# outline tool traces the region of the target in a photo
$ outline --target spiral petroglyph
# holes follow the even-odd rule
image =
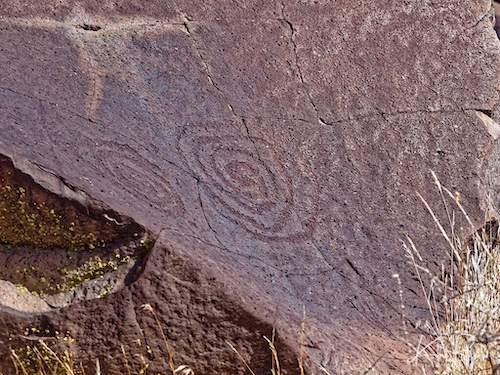
[[[199,179],[206,201],[222,217],[227,218],[258,238],[265,241],[298,241],[308,239],[313,233],[317,206],[318,188],[312,173],[305,163],[298,163],[298,155],[280,155],[269,142],[259,138],[254,138],[241,134],[221,133],[225,126],[192,126],[187,129],[180,142],[180,147],[186,158],[190,169]]]
[[[97,159],[96,168],[98,168],[103,177],[111,181],[121,188],[134,196],[151,207],[172,214],[182,214],[184,210],[183,204],[179,196],[174,190],[169,180],[165,177],[166,171],[163,171],[146,157],[129,145],[111,141],[108,141],[97,145],[91,150],[94,159]]]

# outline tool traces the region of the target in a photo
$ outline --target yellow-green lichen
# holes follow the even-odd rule
[[[153,247],[155,243],[155,241],[153,238],[149,237],[148,238],[142,239],[141,238],[140,243],[145,251],[150,251]]]
[[[31,291],[31,293],[38,296],[46,294],[63,293],[73,290],[83,283],[102,278],[107,274],[111,272],[117,271],[120,266],[138,258],[128,255],[124,255],[117,253],[114,257],[108,260],[104,260],[100,257],[92,257],[85,263],[78,268],[70,271],[66,268],[59,269],[59,273],[63,276],[58,280],[50,279],[47,277],[42,276],[38,279],[40,283],[44,284],[43,290],[37,291]],[[103,296],[113,289],[113,287],[103,287],[103,291],[99,293],[98,298]],[[27,289],[24,285],[19,284],[19,288]]]
[[[144,270],[139,260],[146,255],[154,244],[155,240],[145,237],[129,243],[127,248],[118,248],[110,252],[99,250],[97,254],[89,256],[87,252],[79,253],[78,264],[71,264],[72,252],[63,250],[54,250],[54,259],[60,259],[60,263],[49,268],[42,268],[29,265],[25,265],[14,271],[11,275],[11,280],[21,288],[28,290],[34,295],[44,298],[61,293],[71,292],[83,284],[92,281],[96,284],[91,288],[96,291],[96,298],[100,298],[114,289],[115,281],[112,276],[109,280],[105,276],[118,270],[123,266],[132,271],[135,279]],[[129,262],[138,262],[135,266]],[[124,277],[123,273],[120,277]]]
[[[143,267],[139,264],[154,245],[154,240],[148,238],[143,228],[132,220],[124,217],[109,209],[104,210],[100,204],[95,207],[64,198],[47,190],[35,182],[32,177],[16,169],[11,160],[0,154],[0,255],[9,260],[0,265],[0,273],[3,279],[10,281],[20,289],[28,291],[47,300],[56,294],[70,292],[84,283],[91,281],[90,292],[99,298],[112,291],[116,282],[114,276],[106,277],[126,263],[137,260],[137,264],[131,264],[116,277],[127,277],[130,281],[139,276]],[[135,274],[128,274],[129,270],[135,270]]]
[[[27,287],[22,284],[18,283],[17,285],[16,283],[16,288],[21,291],[29,291]]]
[[[99,293],[96,298],[102,298],[108,294],[112,291],[114,287],[110,285],[108,286],[103,288]]]
[[[107,273],[117,271],[120,265],[127,263],[133,259],[129,256],[122,257],[117,257],[117,260],[112,259],[104,260],[99,257],[90,258],[81,268],[68,272],[63,281],[63,285],[57,284],[57,292],[66,292],[74,289],[83,283],[100,278],[103,278]]]
[[[92,248],[105,245],[94,233],[80,233],[74,221],[67,223],[62,216],[53,208],[47,207],[45,203],[35,202],[28,198],[25,188],[0,184],[0,243],[15,246],[28,246],[40,248],[55,247],[62,247],[71,249]]]
[[[58,331],[52,332],[47,329],[41,329],[32,327],[25,330],[23,335],[31,340],[34,340],[32,344],[14,348],[11,349],[13,355],[12,357],[17,369],[22,369],[22,374],[29,375],[51,374],[52,375],[66,375],[70,374],[77,375],[85,375],[84,370],[74,361],[72,351],[70,347],[75,341],[68,333],[61,335]]]

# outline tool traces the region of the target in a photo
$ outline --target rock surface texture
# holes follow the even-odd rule
[[[139,366],[137,338],[152,349],[151,370],[167,372],[168,360],[154,316],[140,307],[151,303],[176,354],[175,363],[190,365],[197,374],[247,374],[227,342],[233,344],[257,374],[269,374],[270,354],[262,335],[270,337],[275,326],[283,374],[296,374],[301,340],[308,374],[319,374],[321,365],[330,373],[360,373],[373,366],[375,373],[409,373],[394,272],[401,275],[409,321],[425,318],[425,304],[403,252],[402,239],[410,233],[431,267],[447,257],[438,232],[414,192],[419,191],[439,213],[441,206],[429,173],[434,170],[444,185],[459,190],[472,218],[480,225],[486,206],[483,185],[495,193],[498,158],[489,154],[499,133],[500,44],[490,19],[490,1],[439,0],[329,1],[138,1],[63,0],[59,1],[0,1],[0,150],[33,185],[37,184],[61,197],[59,210],[77,201],[82,213],[119,234],[125,224],[132,228],[105,245],[86,243],[78,250],[62,246],[39,249],[6,244],[0,254],[0,266],[12,271],[17,265],[26,272],[21,280],[13,272],[0,283],[0,367],[9,367],[9,348],[33,343],[25,330],[35,327],[47,338],[66,331],[75,338],[75,355],[90,367],[98,357],[104,374],[123,374],[124,360],[120,345],[124,345],[130,364]],[[37,297],[13,285],[37,288],[29,269],[34,266],[39,284],[46,281],[44,266],[59,270],[67,286]],[[307,313],[304,338],[299,337],[303,306]],[[77,269],[81,283],[66,277]],[[96,250],[106,265],[96,264]],[[67,257],[69,267],[55,260]],[[128,260],[111,262],[112,257]]]

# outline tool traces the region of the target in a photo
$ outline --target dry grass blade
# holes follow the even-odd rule
[[[460,255],[457,251],[456,247],[452,240],[448,235],[448,234],[438,219],[429,205],[423,197],[418,193],[417,194],[417,195],[424,204],[431,215],[434,221],[451,248],[455,257],[456,257],[457,261],[461,262],[462,260]]]
[[[74,366],[75,368],[72,358],[71,354],[66,349],[64,352],[62,358],[55,353],[47,344],[47,343],[42,340],[38,341],[44,352],[43,354],[36,346],[34,349],[36,353],[39,358],[41,365],[48,361],[45,358],[44,353],[48,353],[51,359],[60,365],[63,370],[65,371],[65,375],[75,375]]]
[[[194,372],[189,366],[185,365],[180,365],[173,373],[173,375],[194,375]]]
[[[161,324],[157,315],[155,311],[150,304],[144,304],[143,306],[142,304],[142,309],[151,312],[154,318],[159,329],[167,351],[168,356],[169,356],[168,360],[169,366],[172,372],[174,373],[176,368],[173,361],[174,353],[169,344],[166,336],[162,328]]]
[[[17,375],[86,375],[82,364],[77,365],[74,361],[72,352],[67,349],[60,355],[48,344],[42,340],[38,340],[35,344],[17,349],[11,349],[11,356],[15,369]],[[173,358],[174,353],[169,344],[158,317],[151,305],[147,304],[142,306],[143,309],[152,313],[160,332],[167,350],[170,370],[172,375],[195,375],[193,369],[186,365],[175,366]],[[121,351],[125,360],[126,375],[146,375],[150,364],[146,360],[143,354],[144,348],[140,339],[136,340],[141,351],[136,355],[140,358],[142,364],[140,368],[132,371],[126,354],[125,347],[121,344]],[[282,371],[275,342],[276,332],[273,328],[271,339],[264,337],[268,344],[272,356],[271,375],[282,375]],[[297,359],[301,375],[305,374],[303,363],[305,354],[304,349],[305,323],[306,317],[305,306],[303,309],[303,315],[300,327],[300,353]],[[235,352],[251,375],[256,375],[250,367],[243,357],[232,344],[226,341],[229,347]],[[100,362],[97,358],[95,361],[95,375],[101,375],[101,367]],[[146,346],[147,352],[151,354],[151,348]],[[329,373],[323,368],[322,370],[327,374]]]
[[[363,375],[367,375],[373,370],[374,370],[378,363],[384,358],[386,354],[383,354],[377,358],[362,374]]]
[[[127,374],[130,375],[131,375],[131,370],[129,365],[128,360],[126,353],[126,352],[123,345],[121,345],[121,350],[124,358],[125,364],[125,366],[127,370]]]
[[[255,374],[252,370],[248,364],[238,351],[232,344],[227,341],[226,340],[226,344],[235,352],[238,357],[242,362],[249,372],[253,375],[255,375]]]
[[[143,354],[143,348],[142,341],[139,339],[136,340],[140,352],[136,355],[140,358],[141,362],[141,367],[138,372],[138,375],[145,375],[149,367],[149,363],[146,360]]]
[[[424,261],[423,260],[410,237],[407,237],[408,242],[410,243],[410,248],[405,244],[403,245],[405,249],[407,255],[410,259],[412,266],[413,266],[420,284],[422,292],[425,298],[428,308],[431,313],[432,327],[439,327],[440,324],[439,319],[439,315],[436,309],[436,304],[434,303],[435,293],[431,293],[433,292],[435,283],[438,282],[428,269],[423,269],[418,264],[414,256],[417,255],[420,261]],[[429,292],[423,280],[424,279],[421,273],[422,269],[427,275],[427,276],[431,276],[431,287]]]
[[[173,360],[175,352],[170,346],[159,319],[155,311],[150,304],[144,304],[141,309],[151,312],[155,320],[158,327],[168,354],[168,363],[173,375],[194,375],[194,371],[190,367],[186,365],[181,365],[176,367]]]
[[[23,362],[16,352],[15,350],[11,349],[10,352],[11,352],[11,356],[13,360],[13,362],[16,372],[16,374],[19,374],[20,369],[21,370],[23,375],[29,375],[25,367]]]
[[[11,356],[15,369],[15,374],[20,375],[85,375],[82,365],[78,365],[73,361],[73,357],[70,351],[66,349],[60,356],[43,340],[39,340],[33,345],[11,350]],[[99,369],[95,374],[100,375]]]
[[[281,370],[278,355],[278,353],[274,344],[275,340],[275,329],[273,329],[272,336],[271,340],[264,336],[264,339],[267,341],[272,354],[272,367],[271,369],[272,375],[281,375]]]
[[[72,352],[67,348],[60,355],[50,346],[43,340],[39,340],[33,345],[15,349],[11,349],[11,356],[15,369],[16,375],[86,375],[82,364],[77,365],[74,361]],[[175,366],[173,359],[174,352],[169,345],[167,338],[162,328],[158,317],[151,305],[147,304],[142,308],[152,313],[164,342],[167,352],[168,358],[168,362],[172,375],[194,375],[194,371],[189,366],[185,365]],[[123,344],[121,347],[125,363],[124,373],[128,375],[146,375],[150,365],[143,354],[144,350],[140,339],[136,340],[141,351],[136,355],[140,358],[141,363],[141,367],[132,371]],[[95,375],[101,375],[100,361],[96,358],[95,363]],[[146,346],[147,352],[151,354],[151,349]],[[66,341],[66,337],[62,340]]]
[[[448,229],[443,225],[423,197],[419,196],[450,247],[450,259],[456,259],[447,266],[442,266],[441,275],[437,276],[423,265],[423,260],[411,238],[406,238],[409,245],[405,245],[406,253],[418,277],[431,317],[425,326],[432,338],[429,342],[419,341],[415,348],[414,366],[418,369],[418,361],[429,364],[435,373],[457,375],[498,374],[500,369],[500,251],[497,239],[498,233],[488,233],[492,229],[476,231],[472,221],[459,201],[459,194],[454,194],[439,183],[437,177],[433,174],[434,179],[441,195],[448,217]],[[451,199],[473,232],[470,238],[466,240],[460,238],[455,232],[455,216],[446,205],[446,199]],[[426,366],[422,364],[421,371],[425,373]]]
[[[303,308],[303,314],[300,327],[299,344],[299,351],[298,364],[300,372],[300,375],[305,375],[304,366],[303,367],[305,353],[304,352],[305,345],[304,344],[305,328],[306,314],[306,310],[304,305]]]

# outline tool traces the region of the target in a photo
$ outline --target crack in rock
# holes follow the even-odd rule
[[[288,20],[285,15],[285,5],[286,4],[282,3],[282,10],[281,8],[282,18],[278,20],[285,23],[290,30],[290,37],[289,39],[291,44],[295,59],[295,63],[300,81],[303,86],[308,98],[311,105],[315,113],[319,123],[323,125],[328,125],[324,121],[319,115],[319,112],[314,102],[311,94],[307,87],[304,77],[299,59],[298,52],[298,48],[294,38],[296,34],[296,31],[291,21]]]

